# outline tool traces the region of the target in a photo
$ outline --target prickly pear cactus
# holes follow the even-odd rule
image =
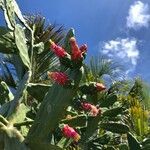
[[[94,80],[89,78],[85,80],[87,72],[91,75],[91,70],[84,63],[87,52],[87,46],[86,44],[79,46],[76,38],[74,29],[70,29],[66,35],[61,41],[65,42],[58,45],[60,37],[58,38],[57,31],[53,31],[53,26],[47,31],[39,33],[44,25],[42,21],[36,22],[38,19],[33,23],[23,17],[19,8],[15,0],[0,0],[0,6],[4,14],[7,27],[0,27],[0,51],[4,54],[11,54],[11,60],[16,73],[16,81],[14,78],[14,87],[9,86],[9,82],[0,80],[0,150],[67,150],[71,149],[78,150],[118,149],[121,150],[130,148],[132,150],[134,146],[138,149],[149,146],[148,139],[144,144],[144,140],[141,144],[134,136],[133,131],[130,127],[134,125],[130,122],[130,118],[128,110],[128,105],[120,101],[120,96],[118,91],[111,88],[106,87],[102,79]],[[53,64],[58,63],[57,68],[53,68]],[[7,73],[11,74],[12,73],[7,66]],[[41,73],[37,75],[37,70]],[[13,81],[13,74],[11,78]]]

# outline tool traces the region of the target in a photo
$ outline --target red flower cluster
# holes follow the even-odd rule
[[[80,138],[80,135],[71,127],[67,125],[63,125],[65,126],[62,128],[63,135],[67,138],[71,138],[76,142],[78,142]]]
[[[87,45],[85,44],[83,45],[79,48],[75,38],[73,37],[71,38],[70,39],[70,43],[72,51],[71,58],[73,60],[80,60],[83,56],[84,52],[85,54],[87,50]],[[56,55],[57,56],[60,58],[62,58],[68,55],[68,53],[61,47],[57,45],[51,40],[50,41],[50,47],[51,49]]]
[[[50,41],[51,46],[50,46],[52,50],[56,55],[57,56],[60,58],[62,58],[66,56],[67,54],[67,52],[61,47],[57,45],[51,40]]]
[[[48,72],[48,77],[55,81],[57,83],[61,85],[65,85],[69,80],[68,76],[64,73],[62,72]]]
[[[96,87],[97,91],[102,91],[106,89],[105,85],[104,85],[101,83],[96,83]]]
[[[90,113],[92,116],[96,116],[100,113],[100,109],[99,109],[95,106],[89,103],[83,102],[85,103],[81,103],[83,109],[87,111],[90,111]]]
[[[79,48],[75,38],[73,37],[71,38],[70,39],[70,43],[72,51],[72,55],[71,56],[72,60],[79,60],[83,57],[82,54],[84,54],[87,50],[87,45],[85,44],[83,45]]]

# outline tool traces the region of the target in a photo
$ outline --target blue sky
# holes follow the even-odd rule
[[[112,58],[119,63],[126,66],[126,72],[127,76],[133,77],[139,75],[146,81],[150,82],[150,73],[149,69],[150,63],[150,25],[150,0],[143,0],[139,1],[133,0],[31,0],[24,0],[20,1],[18,0],[19,5],[22,11],[26,14],[30,13],[32,14],[39,13],[46,17],[47,21],[51,23],[56,23],[62,25],[67,29],[73,27],[76,31],[76,36],[80,44],[87,43],[89,48],[88,52],[88,56],[96,55],[100,54],[112,59]]]

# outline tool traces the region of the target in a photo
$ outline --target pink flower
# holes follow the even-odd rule
[[[51,43],[50,47],[52,50],[56,55],[57,56],[60,58],[62,58],[66,56],[67,54],[67,52],[61,47],[57,45],[51,40],[50,41],[50,45]]]
[[[61,85],[65,85],[69,80],[68,76],[64,73],[62,72],[48,72],[48,77],[55,81],[57,83]]]
[[[80,51],[83,53],[87,52],[87,45],[85,44],[80,47]]]
[[[97,91],[102,91],[106,89],[105,85],[104,85],[101,83],[96,83],[96,87]]]
[[[80,60],[82,57],[82,52],[79,48],[75,38],[73,37],[71,38],[70,39],[70,43],[72,51],[72,55],[71,56],[72,60]]]
[[[80,136],[73,128],[67,125],[63,125],[65,126],[62,128],[63,135],[67,138],[71,138],[75,141],[78,142],[81,137]]]
[[[81,103],[83,109],[87,111],[90,111],[90,114],[93,116],[97,116],[100,112],[100,108],[99,110],[96,106],[89,103],[83,102],[85,103]]]
[[[91,104],[87,103],[81,103],[83,109],[86,110],[91,110]]]
[[[91,111],[90,112],[92,116],[98,116],[96,115],[100,114],[100,108],[99,110],[96,106],[92,105],[91,106]]]

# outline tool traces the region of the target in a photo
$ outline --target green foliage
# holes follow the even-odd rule
[[[107,110],[103,113],[103,117],[115,117],[120,114],[124,114],[123,113],[124,108],[122,107],[117,107],[115,108],[114,108]]]
[[[46,84],[39,84],[29,83],[27,89],[28,93],[33,97],[40,102],[44,99],[45,96],[49,89],[50,87],[51,89],[51,86]]]
[[[0,59],[0,64],[2,71],[1,69],[2,73],[3,74],[5,75],[1,75],[0,80],[3,80],[7,85],[12,87],[16,87],[16,81],[15,81],[11,72],[8,66],[5,61],[1,60]]]
[[[102,123],[101,122],[100,127],[108,131],[110,131],[116,133],[123,134],[124,133],[128,133],[130,129],[129,128],[128,126],[122,123],[110,122],[105,122],[107,123]]]
[[[131,150],[134,149],[140,150],[141,148],[140,144],[139,143],[134,136],[130,133],[128,133],[127,136],[128,141],[129,145],[129,147]]]
[[[70,38],[75,36],[74,29],[70,29],[64,36],[64,31],[62,27],[57,27],[54,25],[45,25],[45,18],[38,16],[29,16],[24,18],[15,0],[1,0],[0,5],[3,10],[7,27],[0,27],[0,52],[4,54],[0,62],[0,66],[3,74],[0,79],[0,149],[11,150],[72,150],[105,150],[114,149],[125,150],[134,149],[138,150],[142,149],[144,150],[149,149],[150,143],[147,135],[149,134],[148,115],[149,112],[144,107],[143,99],[145,99],[143,92],[143,86],[139,80],[135,80],[133,87],[130,82],[122,81],[114,81],[119,78],[120,68],[113,61],[101,58],[92,58],[90,65],[83,64],[85,53],[78,50],[77,55],[79,58],[72,60],[73,51],[71,45]],[[55,52],[50,49],[50,39],[64,48],[67,53],[63,58],[56,57]],[[103,76],[107,75],[115,82],[105,89]],[[59,73],[55,76],[50,73],[50,75],[55,82],[53,82],[48,79],[47,71]],[[12,75],[8,63],[14,67],[16,76]],[[104,86],[101,90],[98,85]],[[70,131],[66,132],[68,125]],[[61,48],[59,46],[58,54]]]
[[[31,76],[31,72],[27,72],[24,76],[24,77],[20,83],[17,90],[13,100],[10,106],[7,116],[8,119],[12,121],[14,118],[15,120],[15,116],[19,114],[17,114],[18,112],[16,111],[18,111],[23,99],[25,93],[27,88],[27,85],[29,81]]]
[[[30,62],[28,52],[28,47],[27,49],[25,34],[23,28],[18,24],[16,24],[15,27],[14,35],[15,37],[15,42],[17,47],[19,51],[19,55],[20,55],[22,61],[27,68],[30,69]]]
[[[69,41],[71,37],[75,37],[75,32],[73,28],[69,30],[65,38],[64,43],[64,48],[66,49],[68,53],[71,53],[71,49]]]
[[[12,32],[11,32],[5,27],[1,26],[0,29],[0,52],[6,54],[16,53],[15,49],[16,49],[15,43],[14,43],[13,39]]]
[[[58,59],[50,49],[49,40],[51,39],[57,43],[61,43],[64,37],[64,31],[62,26],[58,27],[54,25],[48,24],[46,23],[45,18],[39,15],[34,15],[36,16],[26,16],[26,18],[27,22],[30,27],[30,28],[34,29],[33,35],[34,39],[33,49],[32,56],[32,82],[40,82],[44,80],[45,82],[46,78],[46,75],[47,71],[51,71],[58,70],[60,65],[60,63]],[[27,31],[28,42],[31,46],[31,37],[29,31]]]
[[[1,96],[0,103],[1,105],[12,100],[13,99],[13,95],[10,90],[6,83],[3,81],[0,83],[0,98]]]
[[[65,124],[69,124],[68,125],[75,128],[80,127],[81,128],[82,127],[86,127],[87,123],[87,119],[86,115],[80,115],[72,117],[65,119],[61,120],[61,123]]]
[[[103,107],[109,107],[113,105],[117,100],[117,96],[115,94],[111,94],[109,95],[108,95],[103,99],[100,101],[100,106]]]
[[[89,73],[91,73],[94,79],[94,81],[99,81],[104,75],[108,75],[110,78],[115,79],[115,78],[120,76],[121,78],[121,73],[122,69],[121,66],[118,66],[117,63],[116,64],[113,60],[109,60],[99,56],[100,57],[92,57],[90,61],[89,69]]]

